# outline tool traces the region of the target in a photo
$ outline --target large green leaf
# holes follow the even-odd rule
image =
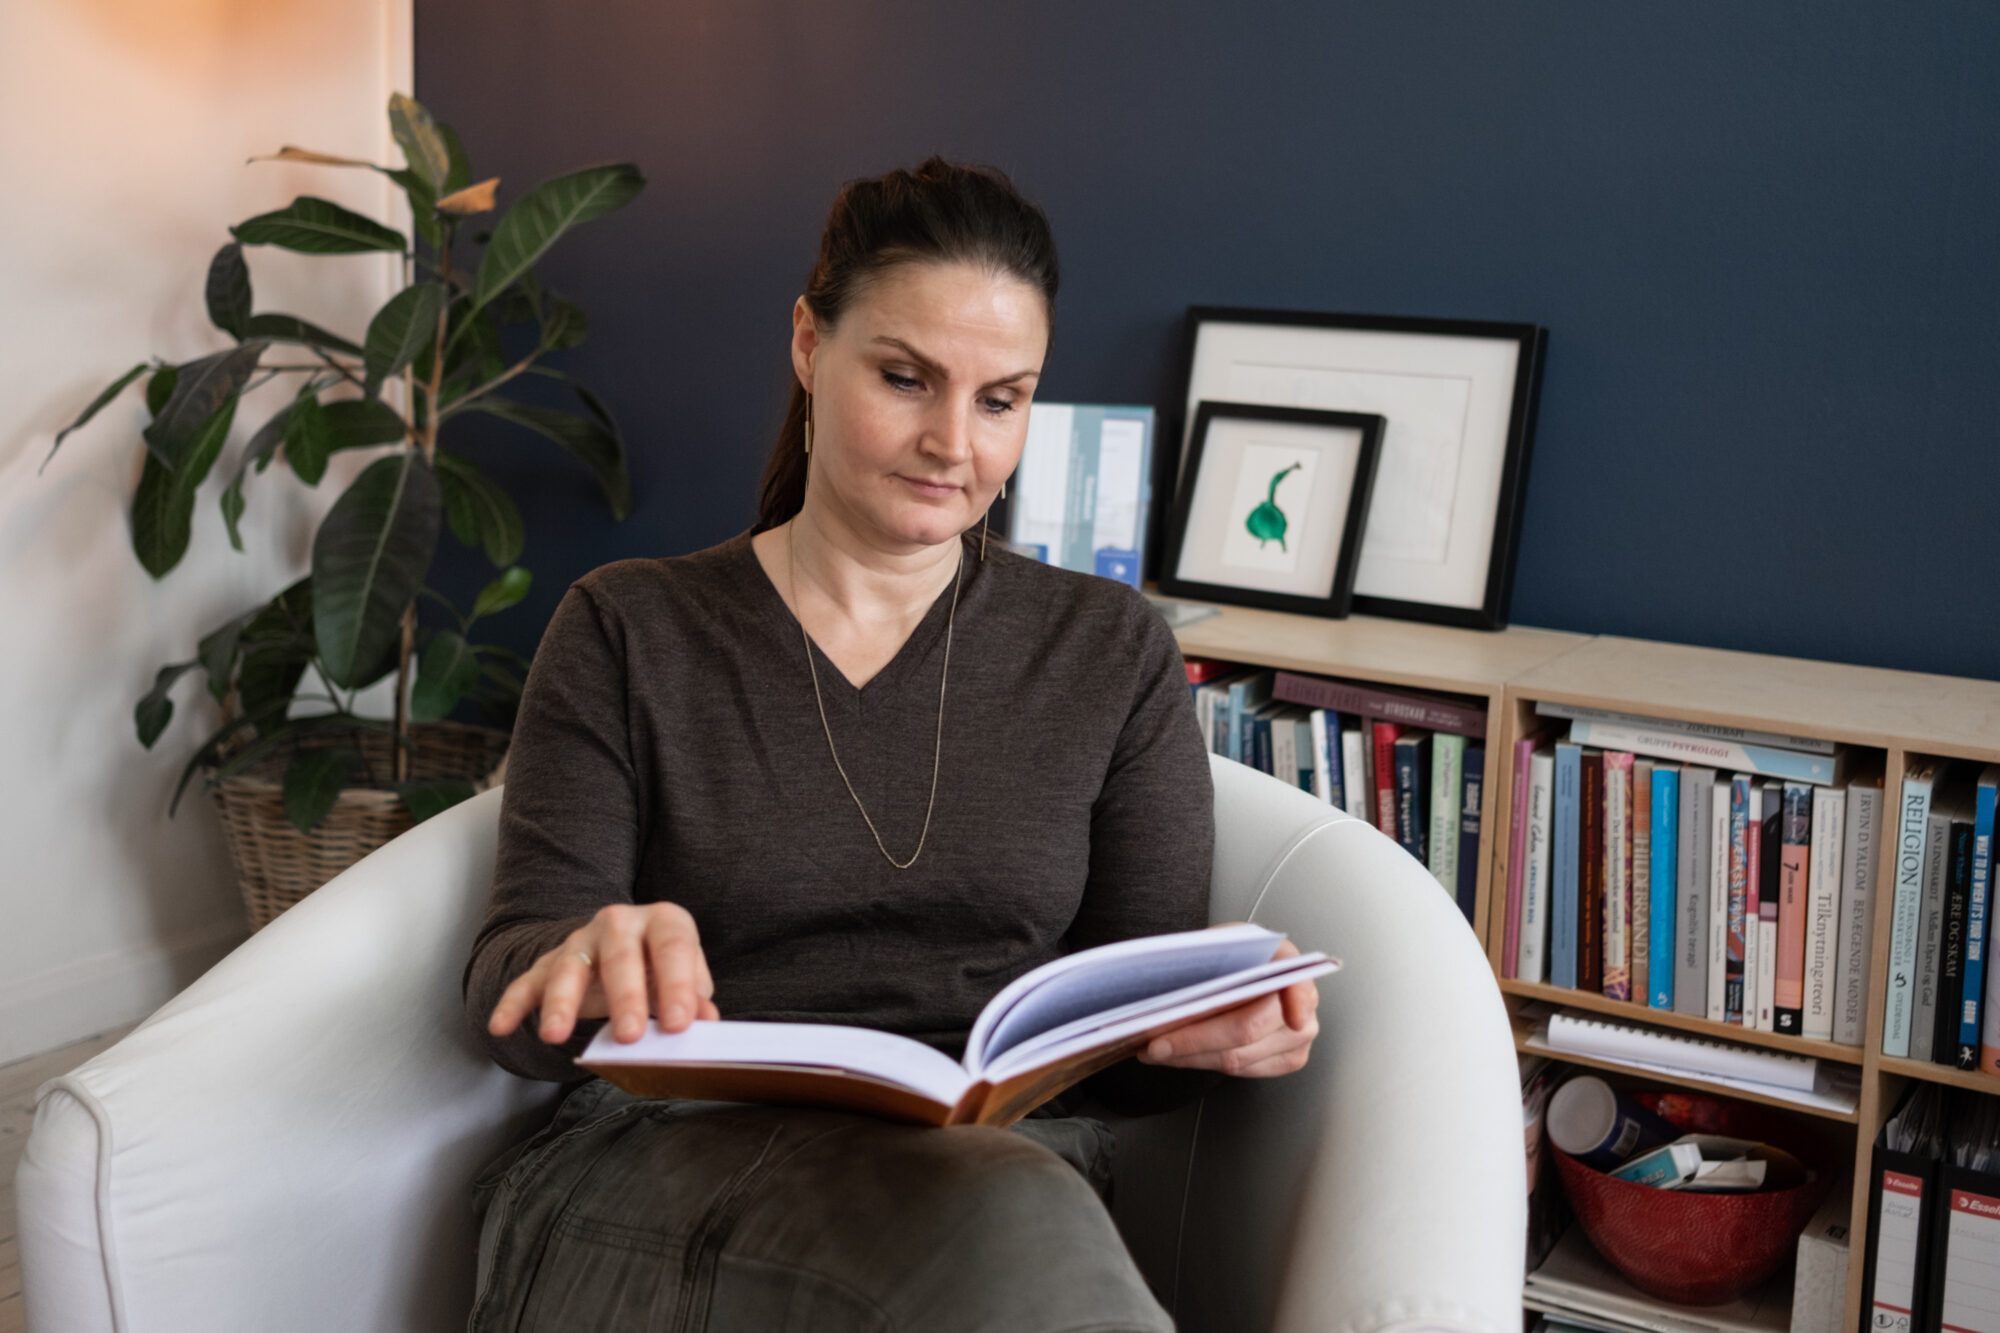
[[[314,394],[297,399],[288,412],[283,429],[286,461],[295,476],[310,486],[315,486],[323,476],[330,451],[330,430],[326,421],[326,410]]]
[[[442,193],[449,193],[466,188],[472,180],[469,160],[460,137],[452,126],[444,122],[436,122],[436,129],[446,145],[450,163],[450,168],[442,187]]]
[[[250,275],[239,243],[233,242],[222,246],[212,260],[205,286],[205,294],[208,313],[215,326],[241,341],[249,336],[248,327],[252,306],[252,291]]]
[[[474,296],[475,305],[484,305],[522,276],[569,229],[629,203],[644,188],[644,179],[634,164],[622,163],[591,168],[550,180],[532,189],[509,209],[496,226],[478,270]]]
[[[277,313],[251,315],[247,325],[248,335],[279,342],[317,347],[358,357],[363,355],[363,349],[354,343],[295,316]]]
[[[407,431],[400,415],[377,399],[348,399],[325,403],[302,398],[293,408],[285,433],[287,461],[296,476],[309,485],[317,485],[322,478],[331,454],[348,449],[372,447],[400,442]]]
[[[370,464],[333,506],[320,526],[312,551],[315,635],[321,661],[334,684],[353,687],[399,640],[403,613],[421,586],[434,554],[440,525],[440,499],[435,473],[416,451],[406,451]]]
[[[475,795],[477,790],[472,782],[464,779],[436,779],[389,784],[401,797],[414,822],[419,823]]]
[[[235,667],[244,630],[263,612],[260,608],[231,619],[208,634],[197,644],[197,659],[204,669],[210,694],[220,703],[226,698]]]
[[[185,554],[191,534],[191,518],[199,485],[213,465],[232,422],[237,400],[231,397],[198,433],[181,467],[169,471],[154,453],[148,451],[132,504],[132,538],[135,552],[144,568],[156,579],[164,577]]]
[[[301,579],[279,593],[253,615],[241,634],[241,664],[236,674],[239,700],[247,713],[262,714],[288,707],[302,675],[315,653],[312,618],[312,587],[310,579]]]
[[[312,746],[299,749],[287,765],[282,785],[282,803],[287,820],[302,833],[310,833],[330,812],[343,789],[363,763],[360,751],[349,747],[331,746]]]
[[[560,297],[552,297],[541,330],[541,346],[548,351],[565,350],[581,344],[588,337],[589,327],[587,317],[580,307]]]
[[[466,546],[481,546],[497,568],[506,568],[519,559],[524,543],[524,526],[520,512],[506,491],[463,456],[441,449],[434,457],[446,513],[455,537]]]
[[[247,504],[242,489],[242,477],[232,479],[219,498],[219,504],[224,520],[226,533],[233,550],[241,554],[245,549],[241,536],[239,524]]]
[[[196,661],[192,660],[162,667],[157,674],[153,687],[135,706],[134,717],[138,738],[144,748],[150,749],[172,718],[174,706],[167,694],[180,677],[196,665]]]
[[[148,379],[145,391],[146,406],[150,417],[157,418],[171,400],[178,382],[179,366],[162,366]]]
[[[451,166],[450,151],[430,113],[413,99],[398,92],[391,95],[388,112],[392,134],[402,151],[410,169],[425,179],[434,192],[440,192],[449,177]]]
[[[402,252],[408,248],[403,235],[360,214],[315,196],[299,196],[286,208],[254,217],[230,229],[237,240],[244,244],[270,244],[309,254],[344,254],[377,251]]]
[[[478,592],[469,622],[505,610],[519,603],[532,588],[532,577],[529,571],[519,566],[510,566]]]
[[[43,469],[53,457],[66,436],[86,424],[135,380],[147,370],[147,363],[140,363],[127,372],[102,391],[71,424],[56,434],[50,451],[42,465]]]
[[[466,404],[469,409],[489,413],[548,437],[583,462],[596,478],[616,519],[623,519],[630,511],[631,491],[623,442],[609,416],[600,409],[588,415],[515,402],[488,395]]]
[[[418,282],[402,290],[389,300],[371,320],[365,339],[366,394],[374,399],[384,381],[403,370],[421,350],[434,344],[444,295],[443,286],[434,282]]]
[[[253,467],[261,474],[279,445],[284,441],[287,428],[296,402],[278,411],[255,432],[245,446],[235,479],[239,485]]]
[[[143,434],[152,455],[170,469],[181,469],[193,453],[198,439],[226,402],[233,404],[269,343],[254,339],[237,347],[181,366],[170,397]]]
[[[477,678],[479,669],[477,659],[463,637],[455,631],[439,630],[432,635],[420,657],[411,699],[411,718],[420,721],[436,721],[448,717]]]
[[[437,194],[430,182],[414,169],[408,167],[385,173],[403,189],[410,208],[414,227],[420,239],[435,249],[442,245],[442,235],[436,216]]]

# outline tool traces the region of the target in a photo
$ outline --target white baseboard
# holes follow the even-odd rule
[[[38,1054],[146,1017],[179,992],[247,937],[247,926],[238,915],[156,942],[113,951],[0,986],[0,1065]]]

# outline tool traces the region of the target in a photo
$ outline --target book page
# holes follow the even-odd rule
[[[939,1051],[897,1034],[837,1025],[717,1020],[698,1020],[682,1033],[667,1034],[650,1019],[644,1034],[632,1043],[619,1043],[605,1026],[576,1061],[580,1065],[706,1064],[727,1065],[758,1064],[854,1072],[904,1087],[946,1106],[954,1105],[972,1081],[964,1068]]]
[[[1254,924],[1237,925],[1129,940],[1071,954],[1035,969],[1012,982],[989,1002],[975,1023],[967,1043],[965,1067],[976,1070],[1024,1040],[1077,1019],[1267,962],[1284,937]]]

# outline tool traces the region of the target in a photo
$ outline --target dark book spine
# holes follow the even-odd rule
[[[1604,808],[1605,792],[1602,751],[1586,751],[1582,754],[1580,794],[1581,835],[1579,851],[1579,989],[1602,994],[1605,967],[1605,827]]]
[[[1788,781],[1783,788],[1779,869],[1779,929],[1773,1029],[1782,1035],[1803,1035],[1803,992],[1811,820],[1811,785]]]
[[[1427,864],[1427,776],[1424,763],[1427,737],[1406,736],[1398,738],[1393,748],[1395,789],[1396,833],[1399,842],[1416,860]]]
[[[1462,764],[1457,895],[1459,907],[1469,923],[1474,922],[1482,816],[1484,750],[1482,746],[1468,745],[1463,753]]]
[[[1950,827],[1948,873],[1945,902],[1944,935],[1940,950],[1941,980],[1936,1014],[1933,1062],[1954,1067],[1975,1067],[1963,1064],[1963,1052],[1959,1040],[1961,1019],[1964,1011],[1963,986],[1967,955],[1973,843],[1973,824],[1954,820]]]
[[[1273,682],[1273,697],[1289,702],[1344,712],[1362,713],[1413,727],[1450,732],[1483,739],[1486,728],[1486,712],[1481,708],[1435,697],[1386,691],[1336,680],[1280,671]]]

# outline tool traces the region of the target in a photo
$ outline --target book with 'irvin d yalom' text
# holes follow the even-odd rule
[[[987,1003],[971,1029],[962,1062],[901,1034],[832,1024],[703,1020],[671,1035],[652,1023],[636,1042],[620,1043],[604,1027],[576,1062],[622,1089],[643,1096],[805,1105],[863,1112],[889,1119],[939,1126],[1008,1125],[1084,1077],[1134,1054],[1168,1030],[1339,968],[1321,952],[1272,958],[1284,937],[1256,925],[1241,924],[1117,942],[1058,958],[1017,978]]]

